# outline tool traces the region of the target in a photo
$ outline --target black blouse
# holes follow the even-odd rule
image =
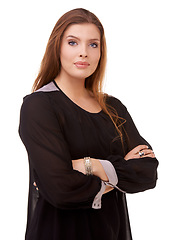
[[[110,161],[115,169],[118,178],[118,182],[117,186],[128,193],[135,193],[150,189],[155,187],[157,178],[157,169],[158,163],[157,159],[147,157],[139,159],[124,160],[125,154],[123,150],[120,138],[118,138],[116,130],[110,118],[102,111],[98,113],[91,113],[83,109],[73,102],[62,92],[54,81],[35,92],[25,97],[21,109],[19,133],[28,153],[30,174],[29,189],[28,212],[26,235],[25,240],[100,240],[132,240],[131,234],[125,194],[115,188],[114,190],[102,196],[102,205],[100,209],[93,209],[92,204],[97,194],[101,188],[101,180],[96,176],[87,176],[77,171],[72,168],[72,160],[83,158],[89,156],[93,158],[106,160]],[[124,138],[124,144],[126,153],[138,145],[145,144],[152,148],[140,135],[134,123],[125,106],[117,99],[109,95],[106,102],[116,109],[120,117],[126,119],[124,126],[129,138],[129,147],[125,135]],[[39,190],[32,184],[36,182]]]

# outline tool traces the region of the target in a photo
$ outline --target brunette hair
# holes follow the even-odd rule
[[[77,8],[70,11],[64,14],[57,22],[49,38],[45,53],[41,63],[39,73],[33,85],[32,90],[33,92],[52,81],[59,75],[61,69],[60,54],[61,41],[65,31],[71,24],[91,23],[96,25],[100,32],[101,47],[100,48],[101,53],[99,62],[97,67],[94,73],[90,76],[85,79],[85,88],[92,92],[99,103],[104,112],[109,115],[117,131],[123,146],[123,136],[122,132],[125,120],[117,115],[117,111],[111,106],[106,103],[106,99],[108,95],[103,93],[102,91],[106,66],[107,56],[106,41],[103,27],[99,19],[91,12],[85,9],[81,8]]]

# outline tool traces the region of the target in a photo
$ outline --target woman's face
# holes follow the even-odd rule
[[[100,32],[96,25],[89,23],[85,23],[81,24],[74,24],[68,27],[64,33],[61,45],[60,59],[61,61],[61,74],[67,77],[80,79],[84,79],[90,76],[96,69],[98,65],[100,58]]]

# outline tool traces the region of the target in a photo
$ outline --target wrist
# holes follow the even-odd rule
[[[105,171],[100,161],[101,160],[95,159],[93,159],[93,175],[98,176],[101,180],[109,182],[107,181],[109,181]]]
[[[92,167],[93,175],[98,176],[99,176],[99,171],[100,173],[99,166],[99,160],[97,159],[91,158],[92,163]]]
[[[86,175],[93,175],[93,163],[91,158],[89,157],[84,157],[84,163],[85,171]]]

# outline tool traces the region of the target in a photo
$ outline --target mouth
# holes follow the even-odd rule
[[[75,62],[74,65],[78,68],[86,68],[91,65],[87,62],[79,61]]]

